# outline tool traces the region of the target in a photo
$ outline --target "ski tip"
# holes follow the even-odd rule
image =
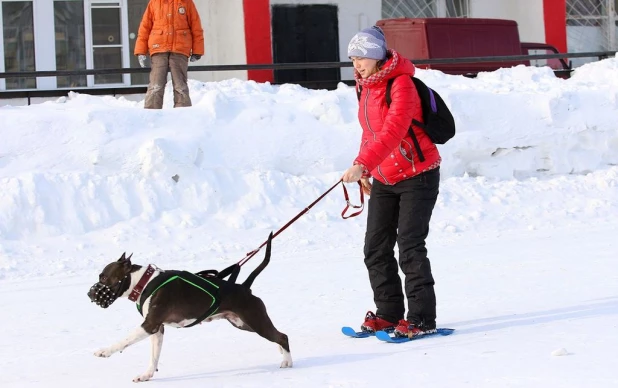
[[[372,333],[364,332],[360,332],[351,327],[342,327],[341,332],[345,335],[349,337],[358,338],[364,338],[368,337],[372,335]]]
[[[377,339],[387,342],[392,343],[396,343],[407,342],[411,340],[407,337],[396,337],[392,336],[388,333],[385,331],[377,331],[375,335]]]
[[[377,331],[375,334],[376,338],[380,339],[381,340],[391,340],[392,338],[387,332],[383,331]]]
[[[448,328],[438,328],[436,333],[444,336],[452,334],[455,330],[456,329]]]

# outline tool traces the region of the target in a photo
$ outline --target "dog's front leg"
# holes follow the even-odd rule
[[[163,339],[164,329],[162,324],[160,328],[154,335],[151,336],[151,355],[150,364],[148,370],[143,374],[133,379],[133,382],[139,382],[148,381],[154,374],[157,369],[161,351]]]
[[[94,353],[95,356],[100,357],[109,357],[113,354],[119,351],[122,351],[129,346],[146,338],[151,335],[141,326],[133,331],[130,335],[123,340],[107,348],[100,349]]]

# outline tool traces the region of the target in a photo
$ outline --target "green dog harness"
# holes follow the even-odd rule
[[[143,316],[142,307],[146,300],[153,295],[160,289],[171,282],[176,281],[183,281],[192,286],[196,287],[206,293],[211,298],[211,302],[204,313],[195,322],[183,327],[188,328],[200,323],[200,322],[216,313],[220,304],[220,287],[216,284],[206,278],[190,272],[184,271],[163,271],[148,283],[144,289],[136,306],[139,313]]]

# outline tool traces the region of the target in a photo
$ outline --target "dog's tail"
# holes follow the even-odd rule
[[[265,257],[261,264],[251,273],[243,283],[243,286],[246,286],[247,288],[251,288],[251,286],[256,277],[261,273],[268,264],[270,260],[271,252],[271,242],[273,237],[273,233],[271,231],[268,238],[266,248]]]

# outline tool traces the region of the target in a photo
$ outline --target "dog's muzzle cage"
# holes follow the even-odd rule
[[[100,282],[95,283],[91,288],[89,294],[92,295],[91,301],[103,308],[108,308],[118,297],[119,292],[122,282],[126,279],[128,275],[121,280],[116,284],[117,290],[115,291],[109,286]]]

